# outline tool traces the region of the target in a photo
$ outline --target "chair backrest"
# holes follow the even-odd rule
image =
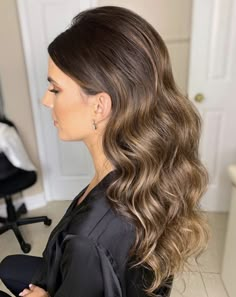
[[[2,152],[0,152],[0,180],[3,180],[13,175],[19,171],[19,168],[15,167],[9,160],[6,155]],[[0,122],[15,128],[17,132],[19,132],[18,131],[14,123],[8,119],[4,116],[5,117],[0,117]]]
[[[18,133],[18,130],[14,123],[8,119],[4,116],[2,117],[0,117],[0,123],[3,123],[15,128]]]

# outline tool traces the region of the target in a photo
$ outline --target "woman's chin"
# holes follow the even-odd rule
[[[63,134],[61,131],[58,133],[58,138],[59,136],[60,140],[65,141],[74,141],[74,139],[68,135],[67,136],[64,132]]]

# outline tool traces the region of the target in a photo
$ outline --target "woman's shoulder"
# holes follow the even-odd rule
[[[87,236],[95,240],[109,238],[116,235],[121,234],[128,234],[130,235],[135,232],[134,225],[124,216],[118,213],[111,205],[105,195],[101,195],[96,197],[90,198],[88,203],[84,203],[83,207],[79,207],[78,211],[74,211],[71,218],[68,230],[71,233],[76,234],[82,236]]]
[[[106,198],[101,198],[86,206],[83,210],[78,212],[71,221],[68,230],[69,234],[77,235],[79,237],[87,238],[92,241],[112,255],[116,258],[124,258],[127,254],[130,247],[135,239],[135,228],[133,224],[125,217],[117,213],[109,204]]]
[[[107,212],[106,216],[102,219],[101,224],[101,226],[97,226],[99,231],[95,236],[97,239],[97,241],[107,247],[114,246],[118,248],[130,243],[134,241],[135,237],[135,228],[133,224],[125,217],[121,215],[116,213],[114,209],[110,208],[109,212]]]

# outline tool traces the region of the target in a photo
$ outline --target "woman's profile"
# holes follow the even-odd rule
[[[79,12],[73,19],[70,27],[56,37],[48,47],[48,80],[50,84],[42,100],[43,104],[51,109],[51,114],[60,139],[66,141],[84,141],[93,159],[95,175],[91,181],[74,199],[58,224],[51,233],[41,258],[23,255],[12,255],[5,258],[0,265],[0,278],[12,293],[16,295],[34,297],[99,297],[170,296],[173,278],[180,273],[191,258],[196,257],[205,249],[208,239],[208,228],[199,206],[199,202],[208,187],[208,173],[200,159],[198,150],[201,131],[201,117],[191,101],[179,91],[174,80],[167,48],[157,31],[139,15],[125,8],[114,6],[103,6]],[[22,264],[27,273],[22,277]],[[17,268],[21,272],[21,276],[16,273]]]

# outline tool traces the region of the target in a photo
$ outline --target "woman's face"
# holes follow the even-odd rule
[[[48,79],[50,83],[48,89],[43,97],[42,102],[45,106],[52,108],[52,120],[56,120],[55,125],[57,128],[61,139],[70,141],[77,140],[83,140],[91,134],[92,128],[92,122],[93,118],[92,113],[92,102],[91,96],[86,95],[78,84],[58,68],[49,56],[48,71]]]

